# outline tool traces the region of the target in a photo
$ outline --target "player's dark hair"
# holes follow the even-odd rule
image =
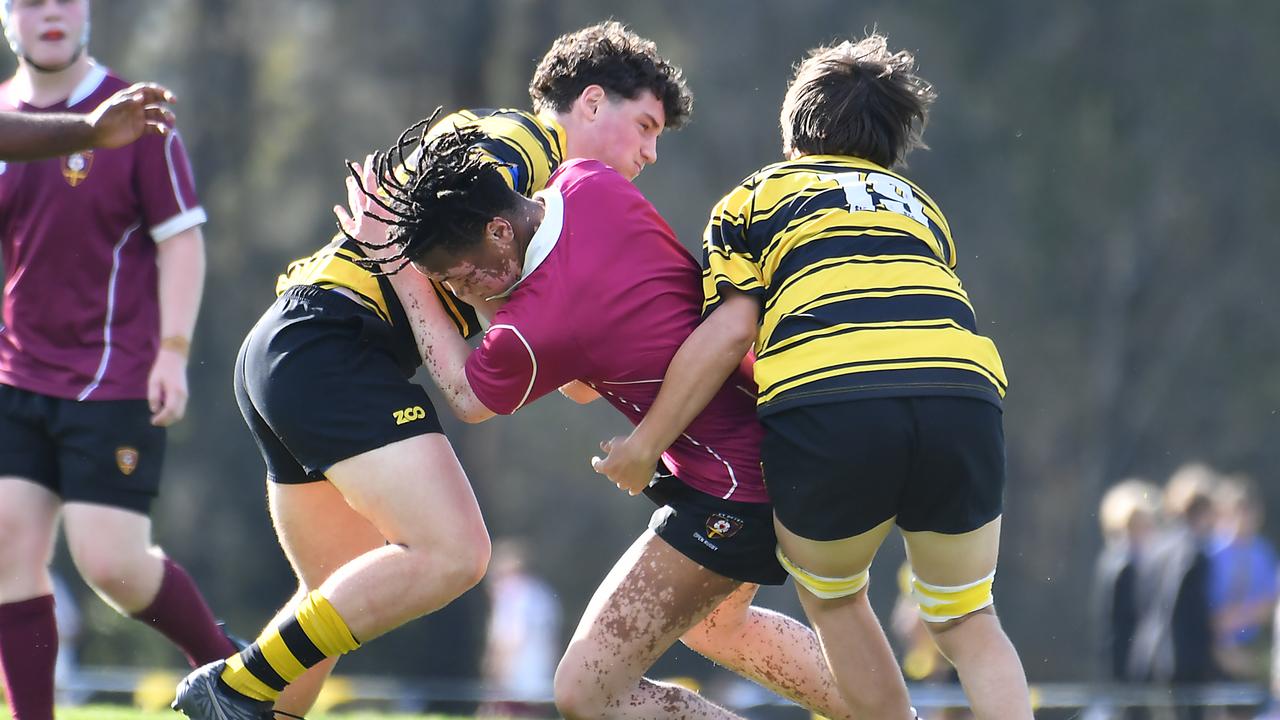
[[[377,274],[392,274],[436,248],[455,254],[482,243],[485,227],[489,221],[514,207],[517,196],[500,175],[500,165],[482,155],[475,146],[486,136],[474,126],[461,126],[446,131],[428,141],[427,133],[441,112],[439,107],[433,114],[407,128],[389,149],[374,153],[374,169],[381,185],[381,193],[364,192],[383,212],[367,214],[389,223],[387,242],[380,244],[362,242],[340,229],[349,240],[369,249],[398,248],[398,253],[379,262],[368,261],[360,263]],[[360,182],[353,166],[349,162],[348,171]],[[381,269],[392,263],[397,263],[392,269]],[[418,150],[406,154],[416,144]]]
[[[566,113],[585,88],[593,84],[602,86],[612,97],[634,99],[646,88],[663,104],[666,129],[678,129],[686,122],[692,110],[693,99],[679,68],[659,55],[653,42],[636,34],[617,21],[607,21],[558,37],[537,67],[528,89],[535,111],[547,109]]]
[[[823,154],[861,157],[888,168],[900,163],[913,148],[927,148],[922,139],[929,107],[936,97],[931,84],[916,75],[915,58],[909,51],[889,51],[885,36],[872,34],[861,40],[816,48],[797,67],[782,106],[781,125],[784,154],[793,150],[802,155]]]

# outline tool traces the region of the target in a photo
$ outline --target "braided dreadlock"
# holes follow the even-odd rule
[[[377,260],[359,260],[359,264],[377,275],[391,275],[436,247],[454,255],[481,243],[486,223],[514,206],[515,196],[498,171],[503,165],[484,155],[476,146],[488,136],[474,126],[460,125],[428,140],[429,130],[441,113],[438,107],[432,114],[408,127],[389,149],[373,153],[373,169],[380,187],[374,193],[364,189],[353,163],[347,163],[348,170],[369,199],[382,210],[383,214],[366,211],[365,215],[390,225],[386,243],[368,243],[351,236],[339,223],[339,229],[347,239],[370,251],[398,247],[394,255]],[[382,269],[389,263],[397,263],[392,270]],[[405,153],[416,144],[416,151]]]

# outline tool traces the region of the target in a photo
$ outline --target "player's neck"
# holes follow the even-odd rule
[[[522,198],[511,221],[517,246],[520,261],[523,265],[530,244],[545,216],[545,206],[539,198],[532,199]]]
[[[53,72],[46,72],[38,70],[25,61],[21,61],[11,84],[11,91],[18,100],[37,107],[47,107],[67,100],[79,84],[91,71],[95,63],[87,54],[82,52],[79,58],[66,68]]]

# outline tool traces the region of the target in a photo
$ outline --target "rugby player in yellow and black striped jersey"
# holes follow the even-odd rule
[[[755,343],[760,415],[764,416],[789,407],[877,397],[949,395],[979,398],[999,405],[1007,384],[999,355],[992,341],[978,334],[975,313],[955,271],[955,249],[947,221],[933,201],[911,181],[871,161],[847,156],[810,155],[765,167],[727,195],[714,210],[705,237],[704,314],[713,311],[723,299],[722,287],[758,298],[763,313]]]
[[[779,560],[796,581],[802,603],[819,632],[837,682],[858,716],[910,719],[909,699],[900,674],[892,679],[893,656],[865,595],[869,566],[882,541],[896,524],[905,537],[920,614],[957,670],[977,718],[1032,718],[1021,660],[995,618],[992,589],[998,554],[1005,470],[1002,407],[1007,380],[995,345],[979,333],[974,311],[955,272],[956,250],[947,221],[935,202],[910,180],[892,170],[920,140],[934,90],[916,75],[911,53],[890,51],[882,35],[816,49],[797,69],[781,110],[784,162],[767,166],[733,189],[714,209],[705,237],[704,320],[671,362],[658,397],[634,433],[602,443],[609,455],[596,469],[629,491],[643,486],[657,458],[755,344],[759,415],[765,428],[761,463],[774,510]]]
[[[543,188],[551,174],[568,155],[565,130],[553,113],[536,114],[514,109],[479,109],[454,112],[437,122],[427,133],[428,140],[459,126],[471,126],[482,130],[486,139],[477,147],[503,169],[501,174],[513,190],[527,196]],[[330,289],[338,288],[376,314],[396,330],[396,345],[402,356],[416,367],[417,349],[398,299],[385,276],[380,276],[359,263],[365,258],[360,248],[339,234],[326,246],[312,255],[293,262],[277,281],[276,291],[278,296],[292,287],[306,285]],[[463,337],[471,337],[481,328],[474,308],[456,297],[450,290],[437,283],[435,287],[443,305]]]
[[[419,616],[438,609],[474,585],[485,572],[490,540],[473,494],[425,390],[410,380],[421,359],[391,284],[360,267],[357,247],[336,241],[317,254],[292,265],[279,284],[280,294],[249,334],[238,356],[234,378],[237,401],[267,463],[269,504],[277,534],[300,582],[294,601],[241,653],[202,667],[179,683],[174,707],[194,718],[242,719],[267,717],[275,710],[300,714],[310,706],[336,657]],[[663,129],[679,127],[689,115],[692,101],[679,70],[657,54],[654,44],[613,21],[561,36],[540,63],[530,87],[535,113],[470,111],[447,116],[434,133],[464,122],[482,129],[486,137],[475,145],[501,164],[512,187],[526,194],[541,188],[557,165],[569,156],[603,160],[631,180],[657,158],[656,142]],[[474,312],[454,304],[454,322],[465,335],[476,330]]]

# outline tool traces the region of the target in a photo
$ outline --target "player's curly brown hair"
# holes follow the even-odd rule
[[[519,196],[508,186],[500,173],[500,165],[485,157],[476,149],[485,134],[474,126],[463,125],[427,140],[428,132],[442,111],[438,107],[434,113],[408,127],[389,149],[374,153],[373,166],[382,192],[364,192],[380,210],[367,213],[390,224],[386,242],[381,244],[363,242],[347,233],[339,222],[339,230],[350,240],[367,249],[397,248],[393,255],[378,261],[360,261],[362,266],[379,275],[391,275],[436,247],[453,254],[481,243],[487,222],[513,207]],[[360,178],[354,165],[348,162],[348,170],[359,184]]]
[[[568,111],[577,97],[590,85],[600,85],[612,96],[631,100],[644,90],[650,90],[663,104],[666,129],[678,129],[686,123],[692,111],[693,97],[684,80],[681,69],[659,55],[653,42],[638,35],[617,21],[607,21],[558,37],[537,67],[529,86],[529,93],[535,110]]]
[[[797,67],[781,108],[781,125],[784,154],[825,154],[861,157],[887,168],[901,163],[913,148],[927,148],[922,139],[929,107],[937,96],[931,85],[916,75],[915,58],[909,51],[889,51],[885,36],[872,33],[862,40],[815,48]]]

